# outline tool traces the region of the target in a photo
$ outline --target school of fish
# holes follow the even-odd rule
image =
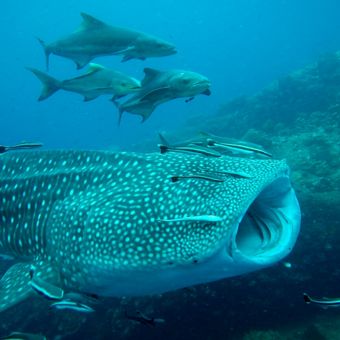
[[[83,95],[85,101],[89,101],[106,94],[112,95],[112,100],[119,112],[119,124],[124,111],[142,116],[142,122],[149,118],[153,111],[161,104],[177,98],[187,98],[187,103],[199,94],[210,95],[210,81],[201,74],[186,70],[158,70],[150,68],[144,68],[145,78],[141,81],[115,70],[110,69],[98,64],[91,63],[86,73],[74,78],[61,81],[36,68],[27,67],[42,83],[42,90],[38,100],[44,100],[60,89]],[[167,56],[177,53],[174,45],[157,37],[141,32],[127,28],[112,26],[85,13],[81,13],[83,21],[76,31],[50,44],[46,44],[42,39],[38,39],[44,50],[46,58],[46,68],[49,69],[49,58],[51,54],[71,59],[76,64],[77,69],[81,69],[95,58],[101,56],[116,55],[123,56],[123,62],[133,59],[145,60],[146,58]],[[124,102],[117,102],[121,98],[130,94],[134,95]]]

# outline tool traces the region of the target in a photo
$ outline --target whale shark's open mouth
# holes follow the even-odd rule
[[[280,177],[269,185],[259,194],[246,211],[238,226],[234,235],[230,249],[232,253],[231,256],[236,260],[237,258],[247,262],[256,263],[260,265],[268,265],[279,260],[288,254],[291,250],[296,240],[300,226],[300,208],[293,189],[292,188],[288,177]]]

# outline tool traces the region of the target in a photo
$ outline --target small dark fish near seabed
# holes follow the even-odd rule
[[[50,304],[50,309],[61,310],[70,310],[78,312],[87,313],[91,313],[95,311],[94,309],[89,306],[82,303],[76,301],[72,301],[67,299]]]
[[[125,318],[129,320],[137,322],[143,325],[155,327],[157,324],[164,323],[165,321],[166,320],[159,318],[155,318],[146,316],[146,315],[139,311],[136,311],[137,316],[136,314],[135,316],[131,315],[128,314],[126,310],[125,313]]]
[[[340,307],[340,298],[329,298],[325,297],[318,299],[310,297],[307,293],[304,293],[303,296],[304,300],[306,304],[313,304],[325,309],[332,307]]]
[[[27,142],[24,142],[11,146],[0,145],[0,154],[3,153],[10,151],[19,150],[31,149],[38,148],[42,147],[44,145],[41,143],[35,143]]]

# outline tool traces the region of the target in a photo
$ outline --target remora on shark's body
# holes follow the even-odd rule
[[[204,150],[207,154],[210,152],[215,154],[215,156],[219,156],[231,154],[236,154],[239,156],[243,155],[247,157],[271,157],[273,156],[262,147],[262,146],[244,141],[225,137],[218,136],[204,132],[200,132],[200,134],[193,138],[171,144],[170,144],[160,132],[159,135],[162,144],[159,145],[160,149],[165,152],[168,150],[177,150],[189,148],[199,148],[196,150]]]
[[[96,57],[100,56],[115,55],[123,55],[122,61],[126,61],[132,59],[145,59],[151,57],[159,57],[171,55],[176,53],[175,46],[157,37],[127,28],[112,26],[85,13],[81,13],[83,21],[78,29],[69,35],[54,42],[46,45],[43,40],[39,40],[44,49],[46,60],[46,67],[49,68],[49,58],[50,54],[58,55],[73,60],[76,64],[78,69],[83,67]]]
[[[164,155],[156,153],[147,154],[74,151],[48,151],[44,152],[5,153],[0,158],[0,253],[17,257],[18,262],[8,269],[0,281],[0,310],[4,310],[37,292],[52,298],[63,298],[63,291],[114,296],[132,296],[158,293],[233,276],[263,268],[280,260],[290,252],[298,236],[300,224],[300,208],[289,179],[289,169],[284,161],[251,159],[224,156],[216,158],[192,154],[169,153]],[[230,176],[229,173],[241,172],[249,176]],[[211,177],[216,175],[223,181],[210,181]],[[183,176],[181,180],[172,182],[173,176]]]

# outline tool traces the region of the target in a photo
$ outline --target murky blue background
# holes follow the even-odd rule
[[[190,116],[197,114],[213,115],[223,103],[236,96],[254,93],[275,79],[314,60],[321,53],[337,50],[340,45],[340,2],[335,0],[318,1],[314,0],[239,0],[229,1],[223,0],[209,1],[193,0],[179,1],[173,0],[123,1],[85,0],[33,1],[19,0],[2,0],[0,16],[1,48],[0,58],[1,120],[0,129],[1,143],[10,144],[25,140],[40,140],[49,148],[107,148],[116,145],[127,147],[146,138],[153,137],[157,131],[175,129],[183,125]],[[178,49],[178,54],[168,57],[121,63],[118,56],[98,58],[94,61],[120,70],[139,78],[143,78],[143,67],[151,67],[163,69],[174,68],[188,69],[202,73],[211,79],[213,93],[210,97],[200,96],[188,104],[181,99],[160,106],[145,124],[140,124],[140,117],[125,114],[122,126],[117,128],[117,110],[105,96],[89,103],[83,103],[82,97],[75,94],[60,91],[44,102],[36,102],[40,89],[40,83],[31,73],[25,70],[25,65],[45,70],[44,52],[35,37],[40,37],[48,43],[75,30],[81,21],[80,11],[86,12],[110,24],[125,26],[156,35],[174,43]],[[79,74],[71,60],[51,55],[50,64],[50,74],[60,79],[68,78]]]

